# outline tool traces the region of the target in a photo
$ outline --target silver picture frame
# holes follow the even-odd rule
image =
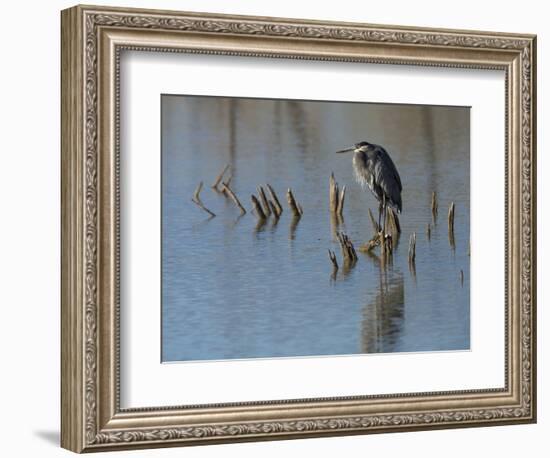
[[[62,184],[62,290],[61,321],[62,401],[61,446],[72,451],[82,452],[279,439],[525,423],[536,421],[536,37],[532,35],[406,27],[88,6],[77,6],[62,11]],[[124,50],[317,60],[496,70],[505,71],[505,106],[506,186],[502,196],[506,203],[505,268],[505,388],[449,392],[401,393],[379,396],[348,396],[344,391],[341,397],[190,406],[171,406],[141,409],[120,408],[119,296],[119,139],[120,55]]]

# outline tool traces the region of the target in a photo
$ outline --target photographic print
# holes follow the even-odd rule
[[[263,99],[185,95],[161,95],[162,166],[162,362],[351,355],[377,353],[466,350],[470,349],[470,107]]]

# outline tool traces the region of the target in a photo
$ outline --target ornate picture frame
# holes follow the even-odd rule
[[[525,423],[536,422],[536,36],[529,35],[373,25],[86,6],[78,6],[62,11],[62,326],[62,403],[61,446],[79,452],[230,442]],[[448,392],[404,393],[376,396],[354,396],[245,403],[130,409],[120,408],[119,295],[119,138],[120,54],[124,50],[317,60],[500,70],[505,72],[506,219],[505,364],[505,388]]]

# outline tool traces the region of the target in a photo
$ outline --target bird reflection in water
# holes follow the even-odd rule
[[[395,346],[402,331],[404,320],[404,279],[402,273],[382,268],[381,263],[379,272],[380,278],[378,291],[373,300],[364,306],[362,312],[361,335],[361,352],[366,353],[383,353],[396,351]]]

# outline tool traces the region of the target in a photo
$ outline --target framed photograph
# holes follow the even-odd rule
[[[536,421],[536,123],[536,37],[529,35],[83,6],[62,11],[62,447],[78,452],[524,423]]]

